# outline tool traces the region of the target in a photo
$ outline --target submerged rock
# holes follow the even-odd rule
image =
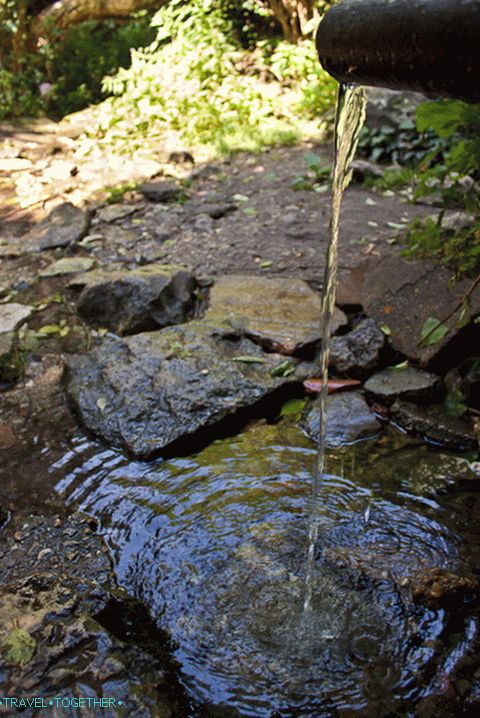
[[[53,248],[71,246],[83,238],[87,233],[90,222],[88,212],[68,202],[57,207],[41,222],[20,239],[19,243],[25,251],[36,252]]]
[[[83,278],[86,284],[77,302],[77,313],[94,327],[106,327],[121,335],[132,334],[185,321],[192,306],[195,283],[193,275],[184,268],[162,265],[148,265],[144,267],[129,271],[108,272],[104,271],[92,272]]]
[[[361,393],[355,391],[332,395],[327,398],[327,446],[332,447],[338,446],[375,435],[380,430],[380,424],[370,410]],[[319,402],[318,400],[306,406],[300,425],[307,435],[315,442],[319,442]]]
[[[472,427],[464,421],[446,414],[443,405],[422,406],[405,401],[397,400],[392,407],[392,419],[406,430],[420,434],[429,441],[449,448],[461,450],[473,450],[478,448],[478,441],[475,437]]]
[[[439,376],[408,366],[400,368],[391,367],[375,374],[368,379],[364,386],[365,390],[380,400],[390,403],[398,397],[406,399],[413,399],[421,401],[429,401],[439,396],[441,388]]]
[[[385,336],[374,321],[367,318],[359,323],[352,331],[344,335],[332,338],[330,353],[330,366],[335,372],[348,375],[360,375],[365,372],[373,370],[378,364],[380,360],[380,355],[385,343]]]
[[[410,589],[414,600],[419,603],[424,604],[432,608],[446,607],[457,608],[466,600],[471,600],[474,595],[478,596],[479,586],[478,581],[473,577],[462,577],[440,568],[432,568],[414,574],[402,580],[402,586]]]
[[[124,448],[136,456],[146,457],[166,448],[173,442],[220,422],[243,408],[250,407],[284,384],[296,380],[282,377],[272,377],[270,373],[278,364],[278,357],[263,353],[257,345],[247,339],[203,321],[194,322],[124,339],[108,339],[86,355],[75,356],[68,359],[68,394],[78,415],[87,429],[114,445]]]
[[[79,714],[95,715],[100,709],[113,718],[128,714],[148,718],[186,717],[185,698],[178,685],[176,698],[170,698],[170,667],[147,653],[144,645],[133,645],[122,622],[122,605],[127,613],[128,599],[123,604],[109,593],[115,588],[108,551],[103,541],[91,528],[92,520],[77,513],[64,520],[47,517],[28,516],[9,529],[8,536],[2,538],[0,560],[0,684],[3,695],[20,697],[29,695],[44,696],[47,710],[56,716],[75,707],[70,701],[84,696],[85,702]],[[91,703],[92,699],[111,698],[116,702],[108,708]],[[39,714],[38,708],[30,708],[26,705],[21,715],[30,718]],[[46,702],[54,696],[65,700],[65,704],[51,706]],[[144,627],[138,626],[139,635]]]
[[[321,338],[320,324],[321,306],[320,295],[312,290],[304,281],[290,278],[269,278],[245,275],[230,275],[217,278],[210,294],[210,306],[206,315],[207,320],[218,322],[227,322],[233,327],[242,330],[247,337],[268,349],[287,355],[291,355],[307,347],[315,345]],[[332,328],[332,334],[347,321],[341,310],[335,309]]]

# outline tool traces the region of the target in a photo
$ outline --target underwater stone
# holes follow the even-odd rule
[[[463,450],[471,450],[478,449],[478,442],[475,438],[472,427],[466,422],[445,413],[443,405],[439,404],[428,406],[422,406],[405,401],[397,400],[392,407],[392,419],[406,430],[420,434],[430,441],[448,448]]]

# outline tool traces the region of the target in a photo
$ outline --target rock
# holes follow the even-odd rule
[[[138,604],[122,596],[114,582],[107,548],[100,537],[87,531],[86,518],[74,513],[52,531],[51,517],[28,516],[22,527],[22,542],[14,542],[12,529],[2,540],[4,551],[0,560],[0,667],[3,695],[22,697],[30,695],[45,696],[59,703],[43,710],[25,705],[21,712],[25,718],[33,718],[44,712],[56,717],[73,710],[82,715],[95,715],[103,710],[111,718],[133,715],[145,718],[184,718],[188,715],[185,694],[174,678],[165,639]],[[82,548],[74,561],[68,561],[66,547],[73,538]],[[100,709],[98,699],[113,698],[115,703],[107,708]],[[18,710],[9,708],[2,696],[2,712],[9,716]],[[39,553],[50,551],[43,561],[37,561],[38,548],[46,545]],[[12,572],[11,561],[14,547],[15,568]],[[159,652],[151,650],[156,642]],[[176,696],[169,698],[170,689]]]
[[[396,255],[390,255],[380,261],[371,272],[363,288],[363,303],[366,313],[374,319],[379,326],[388,325],[390,332],[390,339],[394,348],[425,367],[440,356],[441,352],[458,338],[461,331],[458,327],[463,304],[463,299],[473,283],[466,279],[451,284],[451,271],[427,261],[408,261]],[[427,346],[421,345],[421,332],[425,322],[430,316],[442,321],[450,328],[448,333],[440,342]],[[470,294],[471,316],[476,318],[480,313],[480,285]],[[445,319],[457,305],[458,308],[449,319]]]
[[[66,180],[78,173],[78,169],[74,162],[66,160],[55,160],[44,170],[43,175],[50,180]]]
[[[472,577],[462,577],[437,567],[418,572],[408,577],[402,581],[402,587],[408,586],[411,591],[414,601],[435,609],[442,608],[452,608],[458,610],[460,604],[478,594],[479,585],[477,580]]]
[[[450,416],[445,413],[443,405],[422,406],[405,401],[397,400],[392,407],[392,419],[406,430],[420,434],[428,441],[448,448],[460,450],[473,450],[478,449],[478,442],[470,425],[460,419]]]
[[[136,456],[147,457],[165,448],[181,437],[184,441],[183,448],[188,447],[188,437],[215,424],[254,404],[287,383],[297,381],[293,378],[273,377],[269,373],[278,363],[278,356],[263,353],[259,347],[248,339],[235,335],[231,329],[220,328],[203,320],[198,321],[124,339],[108,338],[88,354],[68,357],[67,391],[73,407],[87,429],[114,445],[124,448]]]
[[[33,311],[33,307],[27,305],[16,303],[1,304],[0,319],[0,335],[8,334],[16,330],[22,322],[30,316]]]
[[[390,403],[398,397],[423,401],[432,400],[440,395],[441,385],[439,377],[431,373],[408,366],[400,368],[391,367],[374,374],[365,382],[364,389],[380,401]]]
[[[193,225],[193,229],[200,232],[208,233],[213,230],[214,222],[212,218],[208,214],[202,213],[195,218]]]
[[[195,210],[199,213],[208,215],[212,218],[216,220],[221,218],[227,214],[237,210],[238,206],[233,203],[206,203],[201,205]]]
[[[115,204],[108,205],[97,210],[96,214],[96,218],[103,222],[113,222],[131,215],[139,209],[138,205],[130,204],[117,203]]]
[[[173,183],[164,181],[153,181],[141,183],[138,188],[147,199],[154,202],[169,202],[177,200],[182,194],[182,189]]]
[[[101,270],[87,274],[84,278],[87,283],[77,300],[77,313],[94,327],[106,327],[121,335],[133,334],[185,321],[193,303],[194,296],[195,280],[192,274],[183,268],[165,265],[148,265],[134,270],[106,272]]]
[[[174,151],[169,153],[168,162],[174,164],[195,164],[195,160],[191,153],[187,151]]]
[[[10,172],[21,171],[29,169],[32,167],[32,163],[29,159],[15,158],[0,158],[0,172]]]
[[[384,173],[380,166],[372,162],[365,160],[356,159],[351,163],[352,175],[353,181],[362,183],[367,179],[378,179],[382,177]]]
[[[53,210],[46,219],[20,238],[19,243],[25,251],[36,252],[57,247],[68,247],[82,239],[87,233],[89,225],[89,217],[88,212],[70,203],[64,203]]]
[[[313,347],[321,338],[320,326],[321,303],[320,296],[301,280],[289,278],[268,278],[244,275],[226,275],[218,278],[210,291],[210,305],[205,318],[215,322],[225,322],[236,328],[240,328],[249,338],[267,348],[288,355],[293,354],[307,347]],[[342,325],[346,323],[346,317],[340,310],[335,309],[332,328],[332,334]]]
[[[359,376],[374,369],[379,363],[381,354],[385,341],[385,336],[372,319],[364,319],[353,330],[345,335],[333,338],[331,342],[330,357],[330,367],[339,374]]]
[[[21,357],[15,349],[15,331],[21,324],[25,320],[32,314],[33,308],[27,305],[15,303],[8,303],[0,306],[0,382],[8,384],[14,383],[22,375],[23,363]]]
[[[17,440],[16,436],[12,429],[9,425],[0,422],[0,450],[4,450],[12,448],[16,444]],[[2,523],[1,516],[1,510],[0,513],[0,524]]]
[[[42,270],[39,274],[40,277],[51,277],[86,272],[93,268],[95,264],[94,260],[90,258],[80,257],[66,257],[58,260],[49,265],[46,269]]]
[[[332,447],[348,444],[361,439],[370,437],[378,433],[380,426],[379,422],[371,412],[361,393],[353,391],[327,397],[327,446]],[[317,400],[308,404],[301,419],[300,426],[309,437],[318,444],[319,437],[319,401]]]

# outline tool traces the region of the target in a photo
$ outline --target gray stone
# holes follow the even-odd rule
[[[25,305],[16,303],[0,304],[0,381],[9,384],[13,383],[21,376],[23,365],[21,358],[15,350],[15,331],[21,324],[25,320],[30,316],[33,311],[32,307]]]
[[[103,222],[113,222],[131,215],[139,209],[138,205],[130,204],[116,203],[114,204],[108,205],[97,210],[96,214],[96,218]]]
[[[356,159],[351,163],[352,175],[354,181],[362,183],[367,179],[378,179],[382,177],[384,173],[380,166],[372,162],[365,160]]]
[[[26,251],[35,252],[54,248],[71,246],[83,238],[87,233],[89,225],[89,217],[88,212],[68,202],[54,208],[48,217],[22,237],[19,241],[20,246]]]
[[[479,443],[470,424],[460,419],[450,416],[445,413],[443,405],[422,406],[406,401],[397,400],[392,407],[392,420],[406,430],[420,434],[429,441],[447,448],[462,450],[473,450],[478,449]]]
[[[328,447],[335,447],[373,436],[380,430],[380,424],[371,412],[361,393],[353,391],[331,395],[327,399],[327,433],[326,442]],[[315,400],[307,405],[299,425],[313,441],[318,442],[319,438],[319,400]]]
[[[95,262],[92,258],[80,257],[65,257],[54,262],[39,273],[39,276],[44,277],[51,277],[71,274],[75,274],[88,271],[93,268]]]
[[[173,183],[164,181],[161,181],[153,181],[141,183],[138,188],[147,199],[154,202],[168,202],[176,200],[182,195],[182,189]]]
[[[340,374],[358,376],[374,369],[378,366],[385,341],[385,336],[373,319],[364,319],[353,330],[345,335],[333,338],[331,343],[330,356],[330,367]]]
[[[451,283],[451,271],[427,261],[408,261],[396,255],[390,255],[379,262],[369,274],[363,288],[363,303],[366,313],[377,321],[379,326],[388,325],[392,344],[395,348],[424,367],[428,366],[448,345],[453,344],[460,331],[459,327],[464,298],[471,288],[472,282],[466,279]],[[434,344],[426,346],[421,342],[421,332],[425,322],[430,316],[440,320],[450,329],[442,340]],[[480,315],[480,285],[470,294],[471,318]]]
[[[320,295],[313,291],[303,280],[287,278],[267,278],[258,276],[229,275],[218,278],[210,291],[210,306],[205,317],[215,322],[225,322],[236,328],[240,328],[249,338],[267,348],[283,354],[290,355],[308,346],[312,346],[321,340],[320,322],[321,306]],[[346,317],[340,310],[335,309],[332,330],[332,334],[342,325],[346,323]]]
[[[227,214],[237,210],[238,206],[233,203],[206,203],[199,206],[196,211],[199,213],[210,215],[209,216],[214,219],[219,219]]]
[[[183,268],[164,265],[148,265],[131,271],[93,272],[82,277],[87,282],[77,302],[77,310],[80,316],[93,326],[108,328],[120,335],[132,334],[185,321],[192,306],[195,283],[193,275]]]
[[[423,401],[430,401],[440,394],[441,386],[439,377],[431,373],[408,366],[398,368],[390,367],[371,376],[364,385],[365,390],[380,400],[390,403],[398,397]]]
[[[76,412],[87,429],[114,445],[125,449],[138,457],[147,457],[181,438],[186,439],[197,431],[218,423],[243,408],[250,407],[283,385],[296,380],[292,378],[272,377],[270,371],[278,365],[278,356],[264,353],[256,344],[224,327],[220,328],[203,320],[122,339],[108,338],[88,354],[68,357],[67,391]]]
[[[16,303],[8,303],[6,304],[0,304],[0,335],[3,334],[12,332],[26,319],[30,316],[33,311],[32,307],[27,305]]]

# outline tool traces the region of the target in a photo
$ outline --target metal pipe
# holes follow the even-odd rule
[[[480,102],[480,0],[342,0],[326,13],[318,28],[316,39],[318,55],[323,68],[341,83],[379,86],[399,90],[419,91],[430,97],[447,97],[460,99],[473,103]]]

